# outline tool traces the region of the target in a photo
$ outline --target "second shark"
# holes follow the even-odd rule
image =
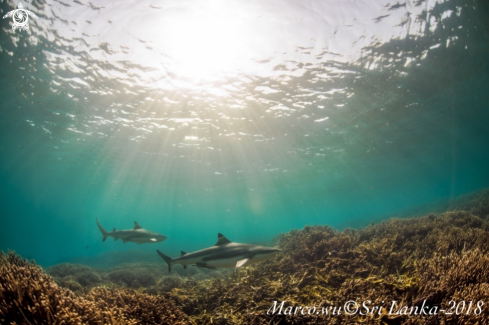
[[[136,222],[134,222],[135,225],[133,229],[121,230],[117,230],[114,228],[112,232],[106,231],[100,224],[96,218],[96,220],[99,228],[103,235],[103,242],[109,237],[113,237],[115,240],[122,239],[123,243],[130,242],[134,242],[139,244],[148,243],[152,243],[161,242],[167,239],[167,237],[163,235],[144,229]]]

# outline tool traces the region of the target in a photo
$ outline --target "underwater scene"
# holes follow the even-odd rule
[[[489,324],[489,2],[485,0],[119,0],[0,0],[0,223],[0,324],[113,324],[254,324]]]

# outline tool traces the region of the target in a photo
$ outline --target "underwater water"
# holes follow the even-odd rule
[[[12,30],[12,19],[3,19],[0,40],[1,73],[0,99],[0,251],[12,250],[44,266],[86,257],[98,257],[109,252],[137,252],[154,255],[155,261],[163,263],[154,250],[173,256],[213,245],[221,232],[232,241],[248,243],[270,242],[275,235],[308,225],[328,225],[338,229],[362,227],[408,208],[457,197],[489,186],[489,4],[483,0],[351,1],[157,1],[45,1],[21,2],[38,17],[29,19],[29,31]],[[139,245],[103,239],[95,221],[96,217],[105,229],[131,229],[136,220],[142,227],[169,237],[161,243]],[[14,9],[18,2],[2,0],[1,16]]]

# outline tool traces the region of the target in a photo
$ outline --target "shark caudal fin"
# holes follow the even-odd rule
[[[162,259],[168,264],[168,268],[169,272],[171,271],[172,267],[172,263],[173,259],[170,257],[162,253],[158,250],[157,251],[157,252]]]
[[[102,227],[98,221],[97,217],[96,220],[96,221],[99,228],[103,235],[103,240],[104,242],[107,238],[109,233]]]

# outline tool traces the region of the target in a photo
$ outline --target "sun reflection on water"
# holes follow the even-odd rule
[[[48,93],[56,98],[54,110],[46,103],[45,114],[25,114],[24,123],[53,139],[64,136],[57,148],[68,147],[72,144],[99,140],[94,151],[100,153],[99,161],[116,163],[124,160],[123,169],[137,166],[143,154],[154,155],[150,163],[159,172],[159,162],[185,170],[194,165],[196,171],[203,166],[223,176],[237,171],[309,175],[322,172],[321,177],[341,178],[336,171],[370,157],[381,150],[389,154],[395,142],[396,115],[403,106],[415,110],[414,104],[423,101],[406,96],[408,89],[402,85],[431,52],[444,49],[439,40],[427,38],[416,47],[401,49],[399,44],[415,44],[417,37],[437,29],[436,25],[456,20],[461,11],[453,9],[451,15],[443,13],[433,19],[435,2],[427,1],[403,6],[370,0],[351,2],[339,0],[305,2],[292,0],[282,1],[161,1],[153,0],[108,2],[96,0],[88,3],[78,2],[67,4],[46,2],[39,5],[45,15],[31,27],[39,42],[30,45],[40,48],[38,59],[49,78],[33,80],[33,90],[23,92],[23,96],[34,103],[34,92],[48,84]],[[456,47],[459,41],[457,29],[449,28],[453,34],[445,44]],[[21,41],[18,35],[11,34],[14,47]],[[34,63],[30,63],[32,78],[36,78]],[[118,156],[119,151],[127,155],[127,160]]]

